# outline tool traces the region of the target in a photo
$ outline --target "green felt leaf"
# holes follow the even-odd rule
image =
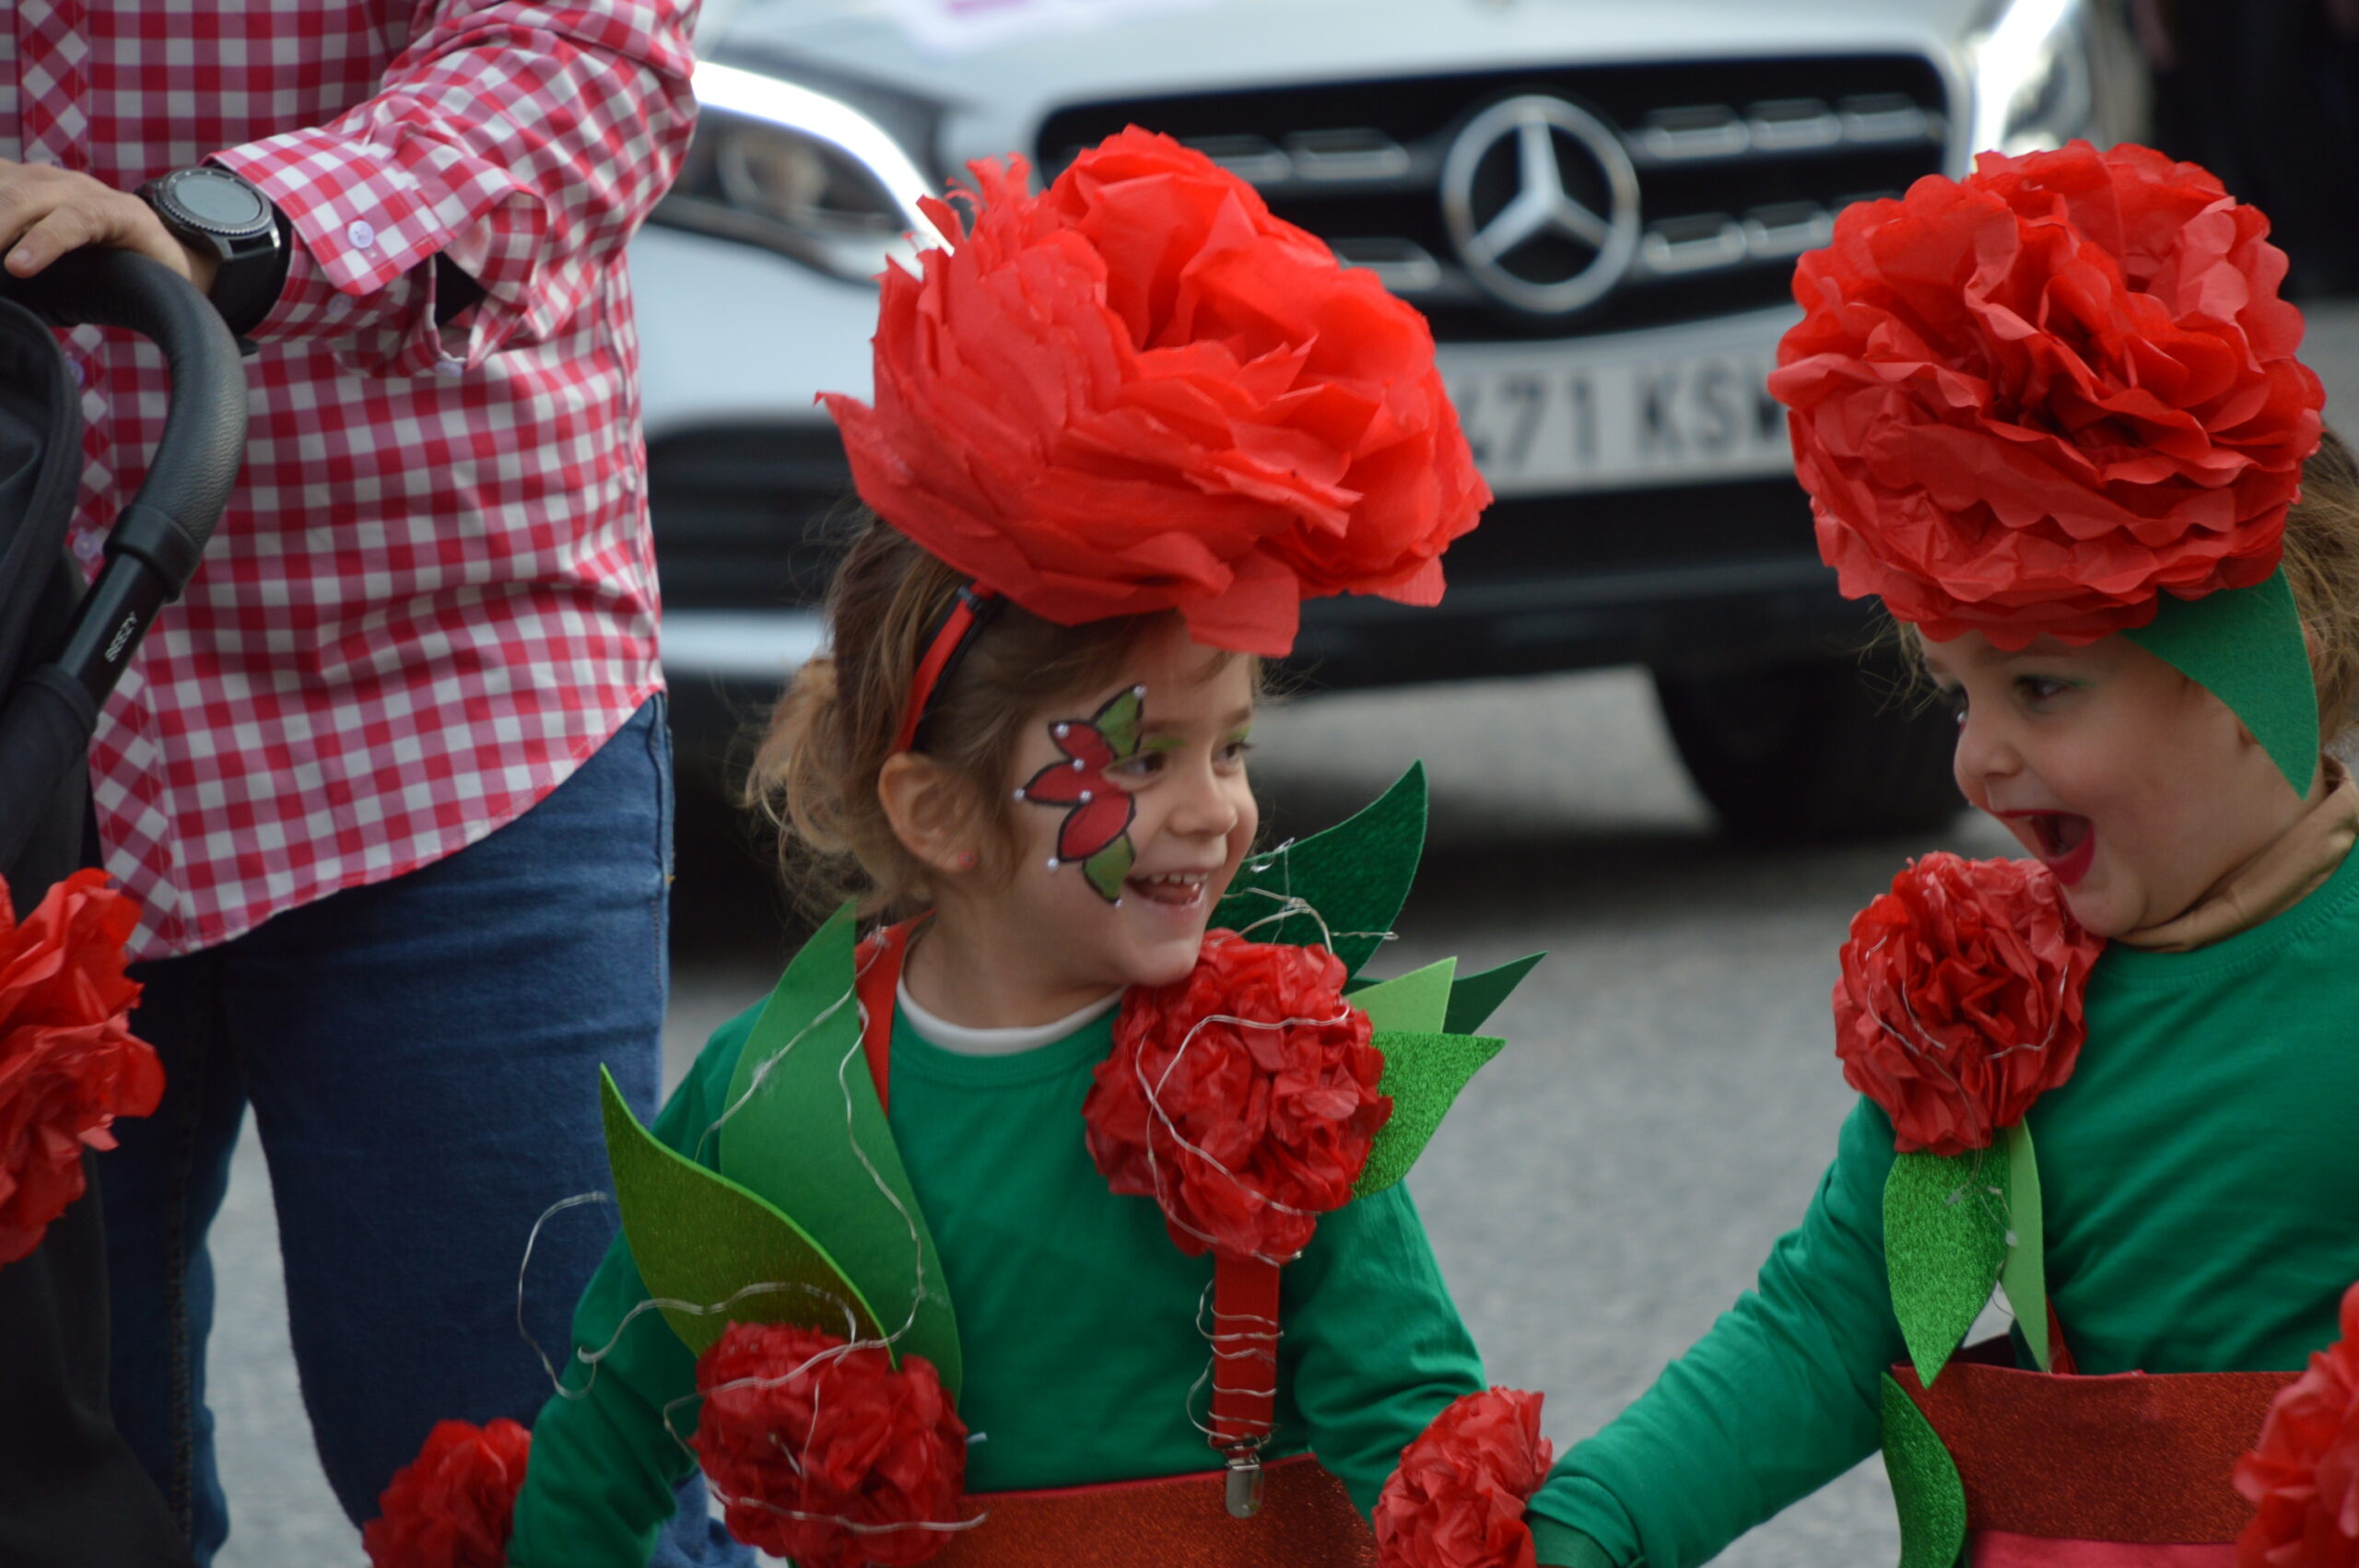
[[[1472,1033],[1479,1029],[1545,954],[1535,954],[1480,973],[1457,978],[1453,984],[1443,1028],[1452,1034]]]
[[[1386,1058],[1379,1089],[1394,1101],[1391,1115],[1375,1140],[1367,1164],[1353,1190],[1356,1197],[1367,1197],[1397,1183],[1412,1167],[1464,1084],[1505,1047],[1504,1039],[1444,1033],[1404,1033],[1376,1034],[1373,1042]]]
[[[2041,1193],[2033,1145],[2027,1124],[2020,1121],[2002,1133],[2008,1173],[2007,1180],[2011,1234],[2006,1261],[2000,1275],[2001,1287],[2041,1371],[2049,1370],[2051,1355],[2044,1274],[2044,1231]]]
[[[1135,860],[1134,848],[1126,831],[1086,860],[1082,865],[1083,873],[1097,892],[1109,902],[1120,900],[1125,880]]]
[[[694,1312],[665,1305],[658,1310],[692,1353],[700,1354],[719,1339],[729,1321],[791,1323],[872,1340],[879,1335],[874,1315],[861,1293],[822,1248],[787,1216],[742,1186],[691,1161],[654,1138],[636,1120],[609,1074],[602,1068],[602,1106],[607,1151],[624,1231],[645,1286],[652,1298],[696,1304],[713,1310]]]
[[[2153,621],[2122,635],[2160,657],[2222,700],[2264,748],[2298,795],[2306,795],[2320,756],[2318,700],[2298,612],[2283,569],[2248,588],[2220,591],[2192,602],[2162,593]]]
[[[1955,1568],[1965,1549],[1967,1517],[1963,1483],[1954,1462],[1927,1418],[1889,1374],[1883,1376],[1881,1409],[1883,1452],[1897,1513],[1901,1538],[1900,1568]]]
[[[1921,1151],[1896,1156],[1884,1191],[1884,1237],[1893,1306],[1921,1382],[1931,1387],[1990,1297],[2007,1253],[2006,1158],[1993,1150],[1946,1157]]]
[[[1109,699],[1094,717],[1092,721],[1103,735],[1116,759],[1125,759],[1134,755],[1139,745],[1139,731],[1143,715],[1144,687],[1133,686]]]
[[[1389,934],[1407,895],[1424,846],[1427,790],[1422,764],[1415,764],[1377,801],[1346,821],[1321,833],[1249,859],[1212,916],[1211,925],[1238,930],[1252,941],[1329,945],[1352,974],[1363,967]],[[1287,913],[1287,899],[1300,899],[1318,913]]]
[[[962,1386],[962,1360],[956,1319],[937,1250],[901,1161],[860,1044],[860,1015],[853,998],[856,934],[849,903],[816,932],[788,967],[754,1026],[731,1082],[719,1151],[722,1172],[792,1212],[872,1303],[886,1334],[901,1333],[899,1350],[932,1361],[954,1400]]]
[[[1350,993],[1350,1000],[1367,1013],[1376,1030],[1440,1034],[1451,996],[1456,959],[1449,958],[1413,972]]]

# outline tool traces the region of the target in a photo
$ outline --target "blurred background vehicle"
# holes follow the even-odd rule
[[[1449,596],[1438,612],[1358,598],[1309,604],[1297,664],[1312,687],[1348,688],[1627,663],[1647,665],[1683,761],[1726,824],[1753,836],[1825,837],[1926,829],[1954,813],[1949,718],[1895,696],[1888,657],[1859,658],[1871,628],[1818,561],[1778,409],[1762,385],[1789,322],[1793,258],[1825,240],[1842,206],[1968,166],[1970,151],[2136,138],[2147,128],[2148,76],[2124,8],[2107,0],[741,0],[710,14],[699,39],[702,124],[687,172],[635,244],[651,505],[666,604],[664,650],[686,764],[709,771],[819,638],[815,612],[849,477],[834,428],[811,402],[820,388],[866,394],[876,271],[926,227],[914,204],[977,158],[1021,149],[1050,178],[1078,149],[1131,123],[1170,133],[1252,181],[1273,205],[1426,312],[1476,455],[1499,497],[1482,527],[1449,552]]]

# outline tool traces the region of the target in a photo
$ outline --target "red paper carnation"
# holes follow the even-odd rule
[[[1344,964],[1321,947],[1252,942],[1225,930],[1207,932],[1194,970],[1179,983],[1128,992],[1114,1031],[1114,1049],[1097,1067],[1084,1108],[1089,1151],[1114,1192],[1155,1197],[1174,1242],[1186,1253],[1285,1262],[1309,1244],[1319,1215],[1346,1202],[1392,1103],[1377,1091],[1384,1065],[1366,1014],[1345,1002]]]
[[[739,1540],[807,1568],[890,1568],[920,1562],[943,1550],[950,1532],[923,1527],[957,1524],[968,1434],[930,1362],[911,1354],[898,1371],[881,1346],[850,1347],[842,1337],[791,1325],[732,1323],[698,1362],[698,1387],[705,1398],[693,1443],[704,1472],[726,1506],[726,1526]]]
[[[2304,331],[2299,310],[2277,297],[2287,265],[2259,211],[2235,202],[2207,171],[2131,145],[2102,153],[2078,141],[2060,150],[2011,158],[1986,153],[1965,181],[1927,176],[1900,199],[1855,204],[1837,218],[1832,245],[1802,258],[1793,287],[1806,315],[1784,338],[1769,390],[1789,406],[1799,476],[1813,497],[1820,547],[1849,597],[1871,595],[1938,641],[1974,628],[2010,650],[2046,632],[2077,644],[2149,622],[2161,591],[2189,599],[2262,581],[2280,561],[2283,516],[2321,432],[2322,384],[2293,357]]]
[[[49,1223],[85,1191],[82,1148],[111,1149],[113,1117],[152,1113],[160,1099],[165,1077],[153,1048],[131,1034],[126,1018],[141,987],[125,977],[125,943],[137,921],[133,900],[108,886],[104,872],[86,869],[52,888],[22,925],[15,923],[5,883],[0,883],[0,1265],[22,1258],[38,1246]]]
[[[498,1419],[481,1428],[463,1421],[442,1421],[432,1429],[417,1460],[395,1474],[380,1497],[380,1516],[364,1527],[362,1542],[372,1568],[504,1568],[516,1498],[524,1480],[531,1439],[529,1431],[512,1420]]]
[[[2237,1461],[2235,1486],[2259,1511],[2238,1540],[2237,1568],[2359,1568],[2359,1285],[2354,1285],[2341,1300],[2340,1340],[2312,1356],[2306,1372],[2275,1398],[2255,1450]]]
[[[1400,1466],[1383,1488],[1373,1516],[1379,1568],[1533,1568],[1536,1548],[1524,1516],[1526,1502],[1546,1478],[1554,1449],[1541,1433],[1542,1394],[1496,1387],[1454,1400],[1402,1453]]]
[[[2085,1032],[2082,1000],[2088,974],[2104,943],[2072,919],[2051,873],[2034,860],[1968,860],[1943,851],[1913,861],[1852,922],[1833,995],[1837,1052],[1847,1082],[1884,1109],[1894,1124],[1897,1149],[1949,1155],[1990,1145],[1998,1130],[2019,1120],[2039,1095],[2071,1078]]]
[[[1317,238],[1273,216],[1251,187],[1168,137],[1132,128],[1084,154],[1039,197],[1029,196],[1024,159],[970,164],[981,198],[970,228],[939,200],[925,211],[955,248],[922,252],[920,275],[887,267],[874,345],[874,407],[828,393],[861,495],[886,521],[944,561],[1061,625],[1176,607],[1200,642],[1271,656],[1291,649],[1301,598],[1354,591],[1428,605],[1442,596],[1441,552],[1489,502],[1437,369],[1426,322],[1363,270],[1345,270]]]

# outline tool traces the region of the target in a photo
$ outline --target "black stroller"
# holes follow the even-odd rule
[[[78,251],[29,281],[0,275],[0,865],[20,919],[53,883],[87,861],[87,751],[98,712],[155,614],[187,584],[226,500],[242,456],[248,403],[237,345],[208,301],[166,267],[124,252]],[[32,1255],[0,1268],[0,1563],[160,1566],[187,1561],[170,1513],[116,1432],[108,1411],[106,1273],[101,1211],[93,1193],[67,1208]],[[81,451],[78,392],[52,327],[85,323],[128,328],[156,341],[170,361],[172,403],[145,484],[114,520],[99,579],[86,591],[64,548],[78,485]]]

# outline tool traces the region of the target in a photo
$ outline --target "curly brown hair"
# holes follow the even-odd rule
[[[817,919],[852,897],[864,917],[901,918],[929,903],[927,868],[898,839],[879,797],[878,779],[894,744],[917,664],[967,579],[862,508],[824,602],[829,649],[804,664],[774,707],[740,796],[778,830],[780,872],[804,915]],[[944,679],[928,719],[922,751],[958,783],[987,874],[1001,879],[1013,872],[1016,845],[1006,782],[1024,722],[1045,706],[1111,685],[1138,641],[1171,617],[1168,612],[1061,626],[1002,601]]]
[[[2359,703],[2359,467],[2349,446],[2330,429],[2304,467],[2300,497],[2287,513],[2283,565],[2304,626],[2319,705],[2321,743],[2329,745],[2353,727],[2353,703]]]

